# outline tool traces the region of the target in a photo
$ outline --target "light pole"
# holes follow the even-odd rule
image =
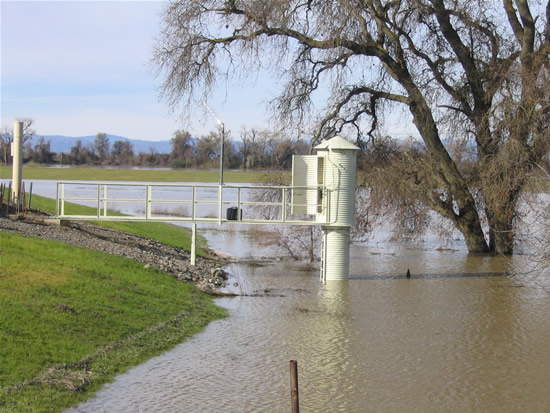
[[[216,115],[213,111],[207,104],[203,99],[202,102],[204,106],[205,106],[217,123],[220,128],[221,132],[221,139],[220,162],[220,169],[219,184],[221,187],[224,183],[223,179],[224,165],[224,139],[225,131],[224,124]]]
[[[218,192],[218,224],[221,225],[222,223],[222,216],[223,194],[223,184],[224,186],[223,177],[224,151],[224,135],[225,133],[224,124],[215,114],[212,109],[208,106],[204,100],[202,102],[217,122],[219,127],[220,127],[222,136],[221,137],[220,163],[219,189]],[[195,230],[195,228],[192,229]]]

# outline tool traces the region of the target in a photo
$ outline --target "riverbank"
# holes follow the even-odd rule
[[[212,299],[196,289],[217,295],[226,281],[227,275],[222,269],[224,260],[198,257],[196,267],[189,266],[189,252],[138,235],[99,226],[84,222],[73,222],[63,226],[47,225],[39,215],[30,214],[23,220],[0,219],[0,230],[2,263],[0,267],[0,318],[2,326],[0,333],[0,411],[59,411],[88,398],[106,382],[127,369],[165,351],[200,331],[212,320],[225,316],[226,312],[213,304]]]

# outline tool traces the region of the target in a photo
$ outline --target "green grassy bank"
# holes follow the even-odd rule
[[[219,171],[207,170],[190,170],[186,169],[170,170],[145,170],[90,168],[59,168],[31,167],[23,166],[23,180],[41,179],[48,180],[83,180],[106,181],[128,181],[151,182],[208,182],[215,183],[219,182]],[[257,171],[224,171],[224,183],[263,183],[268,182],[273,172]],[[11,179],[12,167],[1,166],[0,171],[0,178],[5,179]],[[290,184],[290,172],[275,172],[283,175],[285,180]]]
[[[110,222],[106,222],[96,221],[94,224],[118,230],[124,231],[162,242],[162,243],[189,251],[191,244],[191,231],[190,229],[166,223],[158,222],[118,222],[114,221]],[[33,194],[30,207],[53,214],[56,212],[55,204],[56,200]],[[96,211],[94,208],[66,202],[65,206],[67,214],[80,215],[94,215]],[[196,252],[198,256],[207,257],[208,252],[204,238],[198,235]],[[123,215],[110,210],[109,215]]]
[[[211,320],[225,316],[225,311],[213,305],[211,298],[199,292],[191,285],[177,281],[172,277],[133,261],[59,243],[0,232],[1,241],[0,292],[0,412],[53,412],[62,410],[88,398],[106,382],[127,369],[170,348],[203,329]]]
[[[224,310],[213,305],[211,298],[195,290],[193,286],[177,281],[169,276],[130,260],[62,244],[0,232],[0,412],[53,412],[60,411],[90,397],[106,382],[127,369],[174,346],[202,329],[212,320],[226,315]],[[190,245],[189,229],[163,223],[127,222],[106,222],[97,224],[143,236],[171,245],[188,250]],[[32,208],[55,213],[55,200],[33,194]],[[73,204],[66,207],[76,214],[91,214],[94,209]],[[197,255],[208,255],[206,248],[197,248]],[[199,245],[207,245],[201,237]]]

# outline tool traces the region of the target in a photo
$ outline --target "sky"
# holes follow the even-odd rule
[[[11,128],[17,118],[32,118],[37,135],[89,136],[102,132],[134,139],[151,141],[168,140],[176,130],[187,130],[194,136],[205,135],[217,128],[217,122],[202,105],[192,108],[190,117],[182,118],[181,113],[172,113],[166,103],[161,101],[159,92],[163,79],[156,76],[151,61],[155,39],[159,34],[161,26],[160,13],[166,5],[165,1],[43,1],[26,1],[0,0],[1,30],[1,54],[0,77],[1,85],[0,128]],[[244,128],[269,128],[269,115],[266,104],[280,92],[279,82],[266,72],[261,72],[249,81],[226,85],[220,83],[208,103],[234,140]],[[387,125],[388,132],[396,136],[408,136],[412,130],[410,121],[397,114]]]
[[[192,111],[191,119],[182,119],[179,113],[171,113],[167,104],[160,100],[159,90],[163,79],[156,77],[151,63],[154,41],[160,30],[160,13],[165,5],[163,1],[11,1],[0,0],[1,24],[1,127],[12,128],[16,118],[32,118],[37,135],[87,136],[103,132],[135,139],[154,141],[170,139],[175,130],[182,129],[197,137],[217,128],[216,120],[201,106]],[[273,97],[271,79],[263,79],[255,84],[222,87],[217,90],[208,104],[234,136],[245,127],[267,128],[268,116],[264,103]]]

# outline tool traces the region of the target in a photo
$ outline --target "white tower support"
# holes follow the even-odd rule
[[[21,191],[22,173],[22,151],[23,129],[23,122],[19,121],[14,121],[14,134],[12,146],[13,165],[12,170],[12,183],[13,197],[14,201],[19,201],[20,191]]]
[[[324,254],[322,258],[324,261],[321,266],[322,270],[321,277],[322,281],[331,280],[347,280],[349,276],[350,238],[350,227],[322,227],[322,228],[323,243],[325,243]]]
[[[322,281],[333,280],[347,280],[349,276],[349,265],[350,229],[354,222],[355,216],[356,161],[358,147],[338,135],[316,146],[317,156],[324,159],[324,173],[323,180],[326,187],[331,191],[330,204],[327,210],[329,215],[326,219],[327,225],[322,227],[324,248],[323,249],[321,268],[321,277]]]

